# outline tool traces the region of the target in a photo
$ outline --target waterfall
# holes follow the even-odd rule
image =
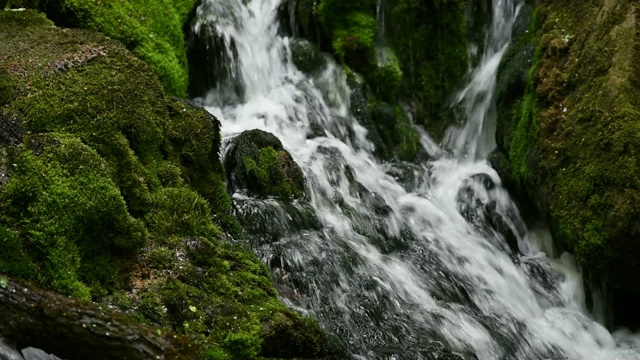
[[[446,142],[451,148],[457,157],[466,157],[472,159],[485,159],[495,147],[495,113],[493,97],[496,83],[498,68],[502,58],[509,44],[512,28],[523,0],[493,0],[492,24],[485,40],[485,48],[478,66],[473,70],[470,81],[462,91],[456,97],[456,103],[462,106],[464,118],[462,126],[449,129],[446,136]]]
[[[323,71],[315,76],[306,76],[293,65],[289,38],[280,34],[277,16],[281,0],[206,0],[198,9],[195,31],[205,28],[223,39],[234,69],[236,84],[220,84],[201,100],[221,120],[223,137],[228,141],[244,130],[259,128],[277,135],[306,175],[309,201],[286,205],[273,200],[255,200],[234,196],[239,216],[265,222],[263,237],[253,242],[254,251],[268,264],[283,300],[294,309],[317,318],[324,327],[343,341],[356,359],[433,359],[433,344],[439,341],[455,351],[482,359],[639,359],[640,339],[623,332],[612,334],[591,318],[585,308],[582,281],[570,254],[550,258],[550,236],[544,228],[527,228],[495,171],[483,159],[493,147],[493,93],[497,70],[519,7],[520,0],[493,0],[494,15],[483,56],[469,83],[456,98],[466,117],[466,125],[449,130],[447,143],[455,155],[447,156],[423,133],[423,144],[435,159],[425,164],[382,164],[375,158],[366,131],[351,114],[346,76],[335,62],[327,58]],[[311,224],[296,222],[296,213],[312,212]],[[320,135],[310,129],[317,124],[325,131]]]

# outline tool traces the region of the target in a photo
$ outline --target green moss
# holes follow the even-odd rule
[[[59,25],[94,29],[122,42],[134,53],[149,64],[153,68],[167,92],[172,95],[185,96],[188,83],[188,72],[183,27],[195,5],[194,0],[181,0],[177,1],[161,0],[121,1],[104,2],[97,0],[66,0],[62,1],[46,0],[17,0],[15,4],[38,8],[43,11]]]
[[[322,28],[317,40],[322,47],[326,37],[331,44],[330,49],[340,61],[354,71],[363,75],[376,99],[371,101],[385,101],[395,107],[399,99],[411,100],[420,105],[415,110],[415,117],[418,123],[425,125],[428,118],[430,127],[446,128],[446,123],[452,116],[448,108],[448,97],[456,88],[467,70],[468,55],[467,51],[466,0],[441,1],[437,0],[396,0],[386,3],[386,30],[378,29],[376,3],[370,0],[347,1],[321,0],[315,8],[308,2],[303,2],[306,10],[313,8]],[[297,10],[308,24],[309,11],[302,13],[299,5]],[[307,31],[300,31],[305,36]]]
[[[406,81],[406,92],[411,96],[416,96],[423,104],[431,117],[439,115],[449,95],[456,87],[466,71],[468,58],[467,45],[466,17],[465,12],[467,2],[463,0],[444,1],[432,0],[425,1],[417,0],[399,0],[392,3],[388,22],[389,26],[390,43],[398,56]]]
[[[0,68],[0,106],[4,105],[8,103],[13,100],[14,96],[13,88],[9,74],[7,70],[3,68]]]
[[[154,193],[151,198],[152,207],[145,219],[148,227],[155,237],[166,238],[176,235],[183,236],[201,236],[213,239],[218,238],[220,234],[216,226],[212,223],[211,218],[209,205],[207,201],[192,190],[185,188],[165,188]]]
[[[359,69],[366,68],[371,63],[372,59],[375,55],[375,48],[376,20],[371,14],[357,12],[348,15],[340,27],[336,28],[333,33],[333,49],[341,60],[354,67]]]
[[[180,167],[173,163],[168,161],[162,161],[158,167],[157,171],[158,177],[163,187],[180,187],[184,185],[184,179],[183,181],[182,171]]]
[[[0,187],[0,272],[34,281],[44,288],[114,306],[144,322],[161,327],[160,332],[180,332],[198,343],[211,358],[248,359],[261,357],[271,348],[275,357],[306,355],[313,348],[318,359],[329,355],[328,339],[313,321],[303,321],[279,301],[267,268],[247,249],[219,242],[223,235],[216,223],[230,225],[233,221],[219,157],[220,137],[218,120],[188,102],[166,98],[159,83],[147,65],[127,52],[121,44],[89,30],[62,30],[54,27],[35,11],[0,12],[0,68],[8,68],[14,96],[0,114],[0,138],[4,140],[0,165],[8,173],[9,181]],[[302,187],[304,179],[275,137],[261,136],[265,143],[253,142],[257,164],[281,165],[282,174]],[[283,348],[268,345],[280,333],[296,333],[295,347]]]
[[[226,158],[226,172],[233,188],[238,190],[247,191],[255,195],[265,197],[274,197],[284,200],[289,200],[302,197],[304,193],[304,177],[302,172],[290,155],[285,151],[279,139],[273,135],[260,130],[253,130],[244,132],[236,138]]]
[[[215,220],[226,231],[234,235],[238,235],[240,231],[239,226],[231,214],[231,199],[226,190],[222,166],[219,156],[221,138],[220,137],[220,124],[218,120],[203,109],[196,109],[191,102],[175,98],[168,100],[169,121],[167,125],[167,135],[161,150],[165,157],[175,164],[179,165],[184,182],[194,189],[210,203]]]
[[[640,145],[639,128],[640,108],[640,71],[635,61],[639,54],[636,9],[631,1],[624,1],[615,6],[600,10],[585,3],[562,0],[545,3],[531,17],[537,30],[521,36],[514,44],[525,48],[535,41],[537,46],[522,97],[514,102],[511,120],[502,126],[504,132],[502,147],[507,149],[518,187],[525,188],[530,197],[552,226],[553,235],[573,252],[591,279],[605,282],[613,289],[620,288],[640,294],[635,280],[640,272],[639,252],[636,240],[640,234],[640,227],[635,220],[640,212],[640,166],[636,150]],[[517,53],[509,51],[505,59],[510,62],[519,61]]]
[[[87,283],[98,289],[112,284],[113,279],[98,271],[91,271],[95,260],[105,257],[122,256],[127,253],[132,255],[146,243],[147,234],[142,224],[129,215],[124,201],[117,187],[109,178],[105,161],[94,151],[72,136],[60,134],[51,134],[46,136],[33,137],[28,140],[33,149],[23,151],[13,160],[16,165],[9,183],[2,189],[1,200],[4,205],[2,215],[11,223],[20,225],[16,226],[23,248],[27,249],[34,263],[38,264],[38,275],[34,280],[61,293],[89,299],[91,294]],[[25,274],[9,274],[13,276],[25,276]]]
[[[289,181],[283,181],[285,175],[280,161],[287,161],[287,153],[284,151],[277,151],[271,147],[260,148],[257,164],[251,157],[245,157],[243,163],[246,177],[248,182],[260,193],[270,193],[279,198],[286,199],[294,197],[299,197],[302,195],[299,189],[294,194],[295,189]]]
[[[367,77],[370,87],[375,95],[382,100],[392,102],[396,100],[403,81],[403,73],[401,69],[400,64],[395,54],[389,49],[379,50],[381,52],[378,56],[382,58],[378,63],[373,70],[371,70]]]
[[[533,184],[533,172],[535,168],[536,156],[537,149],[540,147],[539,118],[539,109],[537,104],[536,83],[536,74],[541,51],[539,46],[533,58],[534,65],[531,67],[524,97],[521,101],[517,102],[513,109],[515,128],[509,148],[509,157],[513,173],[513,177],[516,182],[519,192],[526,193],[528,188]]]

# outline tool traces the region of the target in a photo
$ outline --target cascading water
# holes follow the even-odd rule
[[[198,9],[196,33],[204,27],[223,39],[239,83],[218,87],[202,100],[221,121],[223,136],[228,140],[245,130],[259,128],[277,135],[306,174],[309,203],[292,204],[234,196],[239,217],[255,227],[254,249],[269,265],[283,300],[298,311],[315,315],[328,330],[340,337],[356,359],[435,359],[434,341],[439,341],[461,353],[483,359],[639,359],[638,340],[627,334],[611,335],[586,313],[581,279],[569,254],[550,259],[551,239],[543,229],[527,229],[496,174],[482,159],[493,146],[490,126],[492,95],[498,65],[509,40],[509,33],[518,10],[518,0],[494,0],[493,24],[483,59],[458,99],[467,114],[467,126],[449,131],[448,139],[455,156],[446,156],[425,136],[422,143],[435,159],[422,165],[378,163],[365,131],[349,113],[349,92],[343,72],[329,59],[321,73],[309,78],[293,66],[289,39],[279,35],[277,17],[280,0],[207,0]],[[225,96],[225,92],[237,94],[238,84],[243,90],[240,96]]]

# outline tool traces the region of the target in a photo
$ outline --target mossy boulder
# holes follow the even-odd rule
[[[14,7],[34,8],[42,11],[59,26],[84,28],[97,30],[114,39],[122,41],[127,48],[150,65],[154,69],[166,91],[171,95],[186,96],[188,81],[188,69],[183,28],[187,23],[191,14],[195,10],[196,0],[183,0],[173,1],[165,0],[121,1],[79,0],[12,0],[8,3]]]
[[[307,74],[313,74],[319,71],[324,64],[324,60],[316,45],[304,39],[292,39],[290,47],[291,48],[292,58],[293,62],[299,70]]]
[[[636,279],[640,274],[640,245],[640,226],[636,220],[640,212],[640,166],[636,152],[640,147],[640,67],[636,61],[640,55],[638,24],[639,8],[634,1],[561,1],[542,1],[538,9],[531,15],[533,32],[524,33],[514,43],[527,51],[528,60],[517,59],[522,55],[515,52],[506,61],[519,64],[511,72],[509,63],[504,65],[500,81],[511,83],[510,88],[519,90],[515,101],[505,101],[499,110],[502,124],[497,140],[509,160],[517,189],[527,194],[550,224],[555,238],[572,250],[587,273],[587,277],[596,282],[604,281],[610,289],[621,289],[640,294]],[[522,84],[522,67],[529,61],[526,84]]]
[[[243,132],[235,138],[225,157],[225,167],[230,188],[232,192],[243,191],[250,195],[260,197],[273,197],[283,200],[299,199],[303,197],[305,180],[302,171],[288,152],[284,149],[282,144],[278,138],[272,134],[257,129]]]
[[[300,317],[280,303],[267,268],[247,249],[221,242],[225,235],[238,226],[231,214],[231,200],[225,189],[223,169],[219,159],[220,135],[218,119],[187,101],[168,97],[151,67],[128,51],[121,43],[91,30],[59,29],[41,13],[29,10],[18,12],[0,12],[0,69],[5,69],[13,94],[7,103],[0,105],[0,239],[0,273],[36,282],[40,287],[107,305],[160,328],[162,334],[181,333],[202,346],[201,356],[213,359],[252,359],[260,357],[296,357],[323,358],[333,354],[332,342],[315,321]],[[286,346],[283,339],[295,333],[294,341]]]
[[[396,158],[402,161],[415,161],[421,147],[418,134],[407,114],[400,106],[394,106],[388,103],[377,100],[362,77],[352,72],[349,77],[349,84],[352,90],[350,94],[351,111],[360,124],[368,130],[368,138],[374,144],[376,156],[383,160],[390,160]]]

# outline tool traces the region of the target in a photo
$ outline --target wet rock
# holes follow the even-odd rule
[[[316,216],[313,208],[307,204],[293,204],[285,202],[270,200],[250,199],[244,200],[235,200],[235,205],[234,214],[242,226],[245,231],[252,235],[255,245],[269,244],[279,240],[288,235],[294,234],[300,231],[311,230],[319,230],[321,226]]]
[[[238,56],[235,43],[230,39],[226,39],[217,32],[214,21],[195,18],[193,22],[201,21],[200,26],[191,26],[186,36],[187,41],[186,46],[187,57],[189,66],[189,79],[188,92],[191,97],[205,97],[210,91],[220,89],[232,89],[225,93],[220,92],[216,93],[223,100],[235,100],[241,98],[244,93],[243,85],[236,80],[239,76],[238,69],[235,65],[238,61]],[[204,1],[201,6],[206,7],[213,6]],[[203,10],[203,14],[210,10]]]
[[[20,353],[14,348],[8,345],[4,340],[5,339],[0,338],[0,360],[24,360],[24,359]]]
[[[516,234],[509,225],[509,219],[505,219],[497,210],[497,202],[491,198],[490,193],[495,190],[496,184],[489,175],[481,173],[473,175],[468,179],[466,183],[460,190],[457,198],[459,211],[466,220],[479,230],[488,235],[488,238],[492,239],[492,231],[501,235],[512,254],[519,254],[518,238]],[[477,193],[478,189],[473,187],[480,185],[486,195],[483,196]],[[499,248],[504,248],[503,244],[499,242],[493,242]]]
[[[283,147],[279,139],[272,134],[259,130],[252,130],[244,132],[232,140],[232,144],[225,157],[225,167],[230,187],[232,192],[239,191],[261,198],[274,197],[283,200],[299,199],[303,197],[305,180],[302,171],[287,151]]]
[[[63,360],[58,357],[54,355],[50,354],[47,353],[42,350],[36,348],[30,347],[22,350],[22,354],[23,354],[25,360]]]
[[[395,162],[390,165],[386,172],[387,174],[391,176],[408,192],[414,191],[425,182],[428,170],[425,166],[421,166],[405,162]],[[424,163],[426,163],[425,159]]]
[[[317,47],[317,46],[306,40],[295,38],[291,40],[290,46],[293,62],[299,70],[307,74],[313,74],[320,70],[324,64],[323,58]]]
[[[0,332],[21,347],[35,346],[69,359],[147,359],[161,357],[176,359],[197,359],[197,347],[182,336],[158,334],[156,329],[141,324],[129,317],[108,311],[92,303],[66,297],[38,289],[32,285],[0,277],[0,306],[3,310],[0,314]],[[36,349],[23,350],[25,359],[45,359],[51,360],[58,359]]]

